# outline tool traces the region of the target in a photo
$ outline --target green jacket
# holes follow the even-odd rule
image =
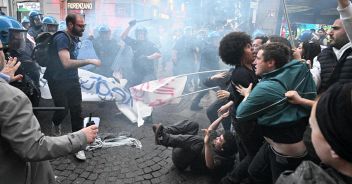
[[[286,123],[295,121],[305,117],[308,117],[310,112],[310,107],[300,105],[290,104],[284,94],[290,90],[295,90],[304,98],[315,100],[316,94],[316,86],[312,78],[310,71],[306,65],[296,60],[293,60],[282,67],[271,72],[264,74],[262,79],[251,92],[246,101],[242,102],[237,109],[236,117],[238,122],[249,121],[247,120],[257,119],[258,124],[269,126],[276,125],[282,123]]]

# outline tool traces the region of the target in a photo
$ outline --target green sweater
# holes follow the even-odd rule
[[[257,119],[258,124],[269,126],[276,125],[283,123],[293,122],[305,117],[308,117],[310,112],[310,107],[300,105],[290,104],[284,94],[290,90],[295,90],[304,98],[313,100],[316,96],[316,86],[312,78],[310,71],[306,65],[296,60],[293,60],[282,67],[271,72],[264,74],[262,79],[251,92],[246,101],[244,101],[238,106],[236,116],[238,122],[240,122]]]

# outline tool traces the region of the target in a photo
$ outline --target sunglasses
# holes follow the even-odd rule
[[[77,26],[81,28],[82,29],[84,29],[86,26],[86,24],[78,25],[80,24],[74,24]]]

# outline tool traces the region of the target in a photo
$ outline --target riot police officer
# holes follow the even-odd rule
[[[148,40],[147,35],[147,29],[144,27],[137,27],[135,30],[135,39],[129,37],[128,35],[131,29],[136,23],[135,19],[134,21],[129,21],[129,25],[123,33],[122,32],[121,38],[127,45],[131,47],[133,51],[133,55],[132,64],[134,72],[134,78],[129,78],[128,86],[133,86],[147,81],[156,80],[155,62],[152,61],[157,61],[161,57],[161,53],[155,44]]]
[[[21,23],[24,28],[28,30],[30,26],[30,22],[28,18],[28,17],[25,16],[22,20]]]
[[[47,16],[43,18],[42,22],[43,26],[42,24],[42,30],[43,32],[56,33],[58,31],[58,27],[59,25],[57,21],[54,17],[50,16]]]
[[[113,72],[112,67],[112,65],[116,56],[118,52],[119,48],[117,40],[111,37],[111,30],[108,26],[104,25],[99,27],[98,32],[98,37],[93,40],[93,46],[99,59],[102,61],[102,65],[100,67],[96,67],[95,72],[102,75],[109,77],[111,77]]]
[[[13,82],[10,84],[22,90],[29,98],[34,106],[38,106],[40,97],[39,84],[39,74],[38,67],[31,59],[31,53],[29,48],[30,44],[27,44],[26,39],[27,30],[22,27],[21,23],[11,17],[5,16],[0,16],[0,38],[4,46],[4,52],[7,57],[17,57],[20,62],[22,63],[20,67],[16,73],[24,76],[22,81]]]
[[[28,31],[28,34],[35,39],[38,35],[39,33],[43,32],[42,29],[42,24],[43,26],[42,19],[43,14],[41,12],[34,10],[29,13],[29,15],[30,27]]]

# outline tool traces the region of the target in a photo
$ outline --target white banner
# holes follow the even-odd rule
[[[178,103],[181,99],[184,88],[187,81],[187,76],[202,73],[211,73],[225,71],[221,70],[206,71],[182,75],[169,77],[162,79],[147,82],[130,88],[131,95],[127,90],[123,89],[126,83],[126,79],[120,80],[124,82],[119,83],[113,78],[108,78],[98,74],[81,69],[78,69],[78,73],[80,80],[83,101],[115,101],[116,105],[123,114],[132,122],[137,123],[138,127],[142,126],[144,122],[143,118],[150,116],[154,107],[159,107],[171,103]],[[50,91],[46,80],[41,76],[40,83],[40,87],[42,98],[47,99],[51,99]],[[205,90],[202,90],[186,94],[187,95],[200,92]],[[214,88],[208,88],[207,91]],[[45,69],[42,69],[43,74]]]
[[[180,97],[183,91],[187,80],[187,76],[175,76],[166,78],[147,82],[130,88],[132,99],[133,97],[132,109],[126,105],[116,103],[121,112],[125,114],[132,122],[137,122],[138,127],[143,126],[144,122],[143,118],[151,115],[153,107],[158,107],[166,104],[173,103],[179,103],[180,99],[176,97]]]
[[[114,78],[108,78],[98,74],[82,69],[78,69],[79,80],[81,85],[82,95],[82,101],[115,101],[119,103],[128,105],[132,103],[132,98],[129,92],[123,89],[126,82],[123,84],[118,83]],[[52,99],[50,92],[47,82],[41,75],[40,84],[41,96],[45,99]],[[42,69],[43,74],[45,69]],[[124,81],[126,80],[121,80]]]

